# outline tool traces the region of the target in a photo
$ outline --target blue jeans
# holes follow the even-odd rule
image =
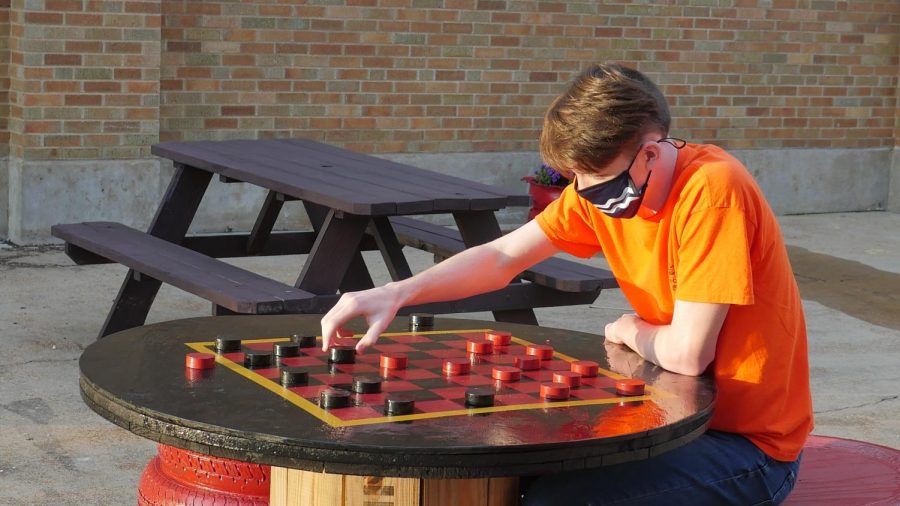
[[[736,505],[747,506],[780,504],[792,490],[798,473],[800,458],[793,462],[780,462],[769,457],[743,436],[717,431],[709,431],[690,443],[650,459],[599,468],[542,476],[527,485],[521,505],[526,506],[549,505],[611,505],[622,506],[655,505]]]

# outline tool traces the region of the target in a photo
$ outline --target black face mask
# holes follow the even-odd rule
[[[633,217],[640,207],[652,172],[648,173],[647,180],[639,189],[630,175],[630,169],[643,147],[642,145],[633,157],[626,170],[611,180],[584,188],[575,190],[579,195],[589,201],[599,210],[610,217],[627,219]],[[684,140],[667,137],[655,142],[666,142],[681,150],[686,144]]]

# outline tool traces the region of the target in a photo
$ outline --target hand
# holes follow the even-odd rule
[[[617,344],[624,344],[630,347],[632,346],[627,339],[628,336],[633,336],[636,332],[638,323],[643,321],[638,315],[633,313],[623,315],[615,321],[606,325],[604,332],[606,341]]]
[[[354,317],[363,316],[368,326],[367,332],[358,342],[356,346],[357,352],[362,353],[365,348],[375,343],[380,335],[392,321],[401,305],[395,292],[390,285],[358,292],[349,292],[342,295],[338,302],[321,320],[323,343],[322,350],[326,351],[345,323]]]
[[[608,341],[604,344],[606,352],[607,360],[611,370],[618,373],[629,377],[633,377],[634,371],[646,363],[638,354],[622,344],[618,344]]]

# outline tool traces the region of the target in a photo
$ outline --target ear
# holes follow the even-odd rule
[[[661,147],[658,143],[654,142],[646,145],[641,156],[647,169],[652,170],[655,163],[658,162],[662,155]]]

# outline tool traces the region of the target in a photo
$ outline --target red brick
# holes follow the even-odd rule
[[[223,116],[250,116],[255,115],[256,111],[256,106],[224,106],[220,109]]]
[[[44,57],[44,64],[50,66],[80,66],[82,63],[81,55],[77,54],[46,54]]]

